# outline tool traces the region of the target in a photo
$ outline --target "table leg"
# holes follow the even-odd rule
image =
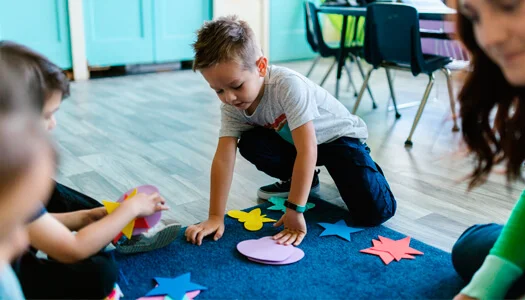
[[[336,98],[339,99],[339,87],[340,79],[342,75],[342,70],[345,64],[346,58],[346,53],[345,49],[346,41],[346,36],[348,21],[348,16],[342,16],[343,18],[343,27],[342,25],[340,44],[338,61],[337,74],[336,82],[335,95]]]

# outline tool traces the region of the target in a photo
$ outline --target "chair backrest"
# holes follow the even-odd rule
[[[386,3],[374,3],[367,6],[366,22],[365,29],[365,57],[366,61],[376,67],[385,62],[389,62],[397,64],[410,66],[412,73],[415,76],[422,72],[424,61],[421,45],[419,22],[419,15],[417,9],[411,6],[402,4]]]
[[[318,15],[318,9],[314,3],[310,1],[306,1],[305,4],[306,15],[310,20],[312,26],[313,32],[313,38],[316,43],[317,51],[320,55],[324,57],[328,57],[336,55],[338,51],[335,51],[327,45],[323,38],[323,36],[319,18]],[[308,39],[308,34],[307,37]]]
[[[305,11],[305,16],[306,34],[307,40],[313,52],[318,52],[318,42],[315,34],[313,21],[311,16],[312,12],[309,1],[305,1],[304,5]],[[314,12],[315,14],[315,9]]]

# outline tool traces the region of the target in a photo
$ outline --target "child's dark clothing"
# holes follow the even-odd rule
[[[62,263],[51,259],[37,258],[35,248],[27,252],[13,265],[21,284],[25,297],[33,299],[103,299],[111,292],[118,277],[118,268],[117,264],[109,253],[100,252],[80,262],[69,264]],[[62,213],[94,208],[102,206],[98,201],[60,184],[56,183],[51,197],[46,208],[51,213]]]
[[[264,81],[264,94],[258,106],[252,115],[228,105],[221,105],[222,115],[220,137],[236,137],[240,139],[239,145],[240,153],[260,170],[284,181],[291,179],[296,153],[291,132],[301,126],[311,121],[314,125],[318,148],[317,164],[326,166],[349,210],[352,219],[358,224],[371,226],[380,224],[394,215],[396,208],[396,201],[380,168],[369,155],[370,151],[365,142],[368,137],[367,127],[363,120],[349,112],[341,103],[325,90],[300,74],[283,67],[270,66]]]

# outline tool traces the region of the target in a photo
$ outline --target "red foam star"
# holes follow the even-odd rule
[[[135,220],[135,224],[134,228],[150,228],[150,226],[145,218],[138,218]]]
[[[118,240],[119,241],[123,234],[121,231],[114,239],[113,242],[113,244],[117,244]]]
[[[410,241],[410,237],[395,241],[381,236],[379,236],[379,241],[373,239],[373,247],[361,250],[360,252],[369,254],[378,255],[386,265],[387,265],[395,259],[397,262],[403,258],[408,259],[414,259],[414,256],[409,254],[420,255],[424,253],[415,249],[414,249],[409,246]]]

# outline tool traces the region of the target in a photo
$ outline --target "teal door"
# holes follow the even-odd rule
[[[195,40],[195,32],[200,28],[204,21],[211,19],[212,12],[211,9],[211,0],[154,0],[155,11],[154,16],[155,38],[155,61],[160,62],[189,60],[193,60],[193,52],[191,45]]]
[[[304,0],[270,0],[270,59],[273,61],[280,61],[306,59],[315,57],[315,53],[311,49],[306,40],[306,34],[304,6]]]
[[[152,13],[152,0],[84,0],[84,10],[86,42],[86,54],[89,66],[99,66],[120,65],[144,63],[150,63],[154,62],[153,44]]]
[[[66,0],[0,0],[0,40],[10,40],[27,46],[41,53],[47,57],[62,68],[66,69],[70,69],[72,65],[71,58],[69,31],[68,9]]]

